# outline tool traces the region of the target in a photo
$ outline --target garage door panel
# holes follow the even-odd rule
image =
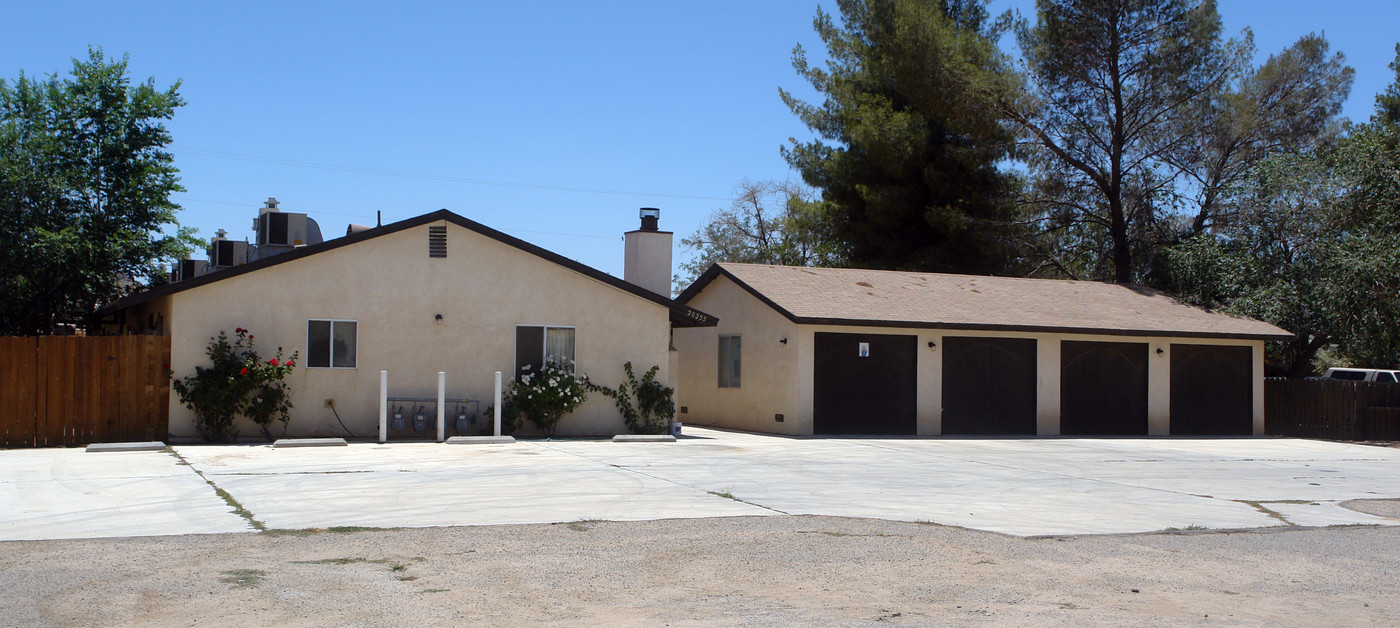
[[[1032,435],[1036,433],[1036,385],[1037,379],[1036,340],[1030,339],[968,337],[944,337],[943,342],[943,399],[942,430],[943,434],[998,435]]]
[[[1252,348],[1247,346],[1196,345],[1172,344],[1171,356],[1170,433],[1174,435],[1249,435],[1253,433],[1253,385],[1254,381]]]
[[[1148,435],[1148,345],[1144,343],[1128,343],[1065,341],[1061,345],[1061,416],[1060,433],[1066,435]]]
[[[914,435],[917,429],[917,337],[912,335],[828,333],[814,333],[814,369],[813,429],[816,434]],[[862,356],[861,344],[867,349]]]

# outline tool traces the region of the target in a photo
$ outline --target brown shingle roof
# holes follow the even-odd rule
[[[836,324],[957,329],[989,329],[1103,334],[1230,338],[1278,340],[1292,338],[1287,331],[1261,321],[1219,313],[1183,303],[1162,292],[1150,288],[1094,282],[907,272],[722,263],[713,266],[677,299],[686,303],[718,275],[725,275],[793,321],[806,324]]]

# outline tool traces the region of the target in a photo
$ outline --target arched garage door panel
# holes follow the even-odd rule
[[[813,429],[816,434],[916,435],[917,336],[906,335],[826,333],[814,333],[814,382]]]
[[[1148,345],[1144,343],[1127,343],[1064,341],[1061,345],[1061,416],[1060,433],[1066,435],[1148,435]]]
[[[1170,432],[1174,435],[1249,435],[1253,433],[1253,363],[1251,346],[1187,345],[1172,344],[1171,355]]]
[[[943,356],[942,382],[943,394],[942,434],[1010,435],[1034,435],[1036,431],[1036,341],[1031,339],[962,337],[944,337],[942,350]]]

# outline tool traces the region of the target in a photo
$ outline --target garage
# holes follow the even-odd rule
[[[1140,436],[1175,434],[1248,434],[1263,426],[1263,406],[1251,402],[1263,386],[1262,357],[1266,342],[1294,340],[1295,335],[1268,323],[1206,310],[1143,286],[1068,280],[728,263],[715,263],[677,298],[679,302],[717,317],[718,327],[676,331],[678,404],[690,424],[796,435],[840,434]],[[715,377],[715,352],[722,339],[742,335],[745,385],[737,388]],[[862,342],[870,353],[860,358]]]
[[[1032,339],[946,336],[943,340],[942,388],[943,394],[942,433],[952,435],[1035,435],[1037,430],[1036,411],[1036,384],[1037,380],[1036,341]]]
[[[916,431],[917,337],[912,335],[860,334],[818,332],[814,334],[814,385],[813,430],[815,434],[915,435]]]
[[[1170,431],[1171,435],[1249,435],[1253,433],[1253,358],[1250,346],[1171,344]]]
[[[1061,345],[1061,415],[1060,434],[1065,435],[1148,435],[1148,343],[1063,341]]]

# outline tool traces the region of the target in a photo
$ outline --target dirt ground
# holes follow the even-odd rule
[[[1021,538],[957,528],[869,519],[793,516],[383,530],[346,529],[293,532],[0,543],[0,625],[387,625],[524,624],[635,626],[684,625],[1400,625],[1400,528],[1281,528],[1239,532],[1187,531],[1139,535]]]

